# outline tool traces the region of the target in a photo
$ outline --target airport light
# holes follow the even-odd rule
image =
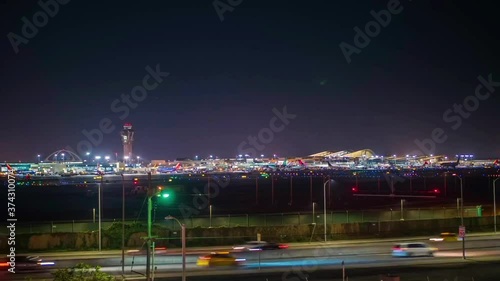
[[[37,155],[38,161],[39,163],[40,161],[40,159],[41,155],[39,154]]]
[[[182,281],[185,281],[186,279],[186,229],[185,224],[182,224],[178,219],[170,215],[164,218],[167,220],[174,220],[178,223],[181,228],[182,250]]]
[[[61,154],[62,158],[62,162],[64,162],[64,158],[65,154],[63,153]]]

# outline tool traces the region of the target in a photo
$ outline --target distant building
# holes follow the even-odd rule
[[[132,158],[133,149],[134,135],[134,130],[132,129],[132,125],[129,123],[125,123],[121,132],[122,141],[123,147],[123,157],[124,161],[131,160]]]

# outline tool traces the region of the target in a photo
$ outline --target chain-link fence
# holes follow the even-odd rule
[[[296,213],[258,214],[221,215],[202,217],[178,218],[189,228],[193,228],[200,227],[204,228],[213,227],[237,227],[295,225],[324,224],[325,215],[322,209],[314,212]],[[360,223],[367,222],[378,222],[408,220],[418,220],[439,219],[456,218],[461,216],[459,208],[427,208],[415,209],[411,208],[404,209],[342,211],[326,212],[326,224]],[[68,233],[98,231],[98,221],[89,220],[91,221],[74,220],[72,221],[36,222],[18,222],[16,226],[16,233],[20,234],[31,233],[59,233],[64,232]],[[485,212],[483,206],[469,206],[464,208],[464,217],[477,217],[485,215],[491,215],[492,211],[487,209]],[[161,221],[157,220],[153,223],[165,226],[171,229],[178,229],[179,225],[174,221]],[[101,220],[102,228],[106,229],[115,222],[121,222],[121,219],[113,220]],[[135,222],[127,220],[126,224]]]

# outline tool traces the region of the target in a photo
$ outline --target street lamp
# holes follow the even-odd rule
[[[327,242],[327,219],[326,214],[327,216],[326,207],[326,187],[327,183],[331,182],[333,180],[329,179],[328,180],[324,182],[324,200],[323,204],[324,202],[324,242]]]
[[[124,175],[122,172],[121,176],[122,178],[122,275],[124,275],[125,252],[125,186]]]
[[[494,222],[494,232],[497,233],[497,223],[496,206],[496,184],[495,184],[498,179],[500,179],[500,178],[497,178],[493,180],[493,204]]]
[[[404,219],[404,206],[403,208],[405,200],[406,199],[401,199],[401,204],[400,202],[401,206],[401,215],[400,213],[401,217],[400,220],[403,221]]]
[[[181,224],[181,223],[178,219],[170,215],[164,218],[167,220],[175,220],[181,227],[182,250],[182,281],[185,281],[186,279],[186,235],[186,231],[185,224]]]
[[[97,167],[96,165],[97,172],[100,176],[100,182],[98,185],[98,249],[100,252],[102,248],[101,241],[102,243],[101,222],[101,186],[103,182],[103,178],[104,174],[101,174],[99,171],[99,159],[101,159],[101,156],[95,156],[95,158],[97,161]]]
[[[462,177],[456,174],[453,174],[453,176],[457,177],[460,181],[460,210],[461,224],[463,227],[464,223],[464,219],[463,216],[464,216],[463,199],[463,184]]]
[[[41,155],[39,154],[37,155],[38,163],[40,163],[40,159]]]
[[[463,215],[464,217],[463,199],[463,184],[462,177],[457,175],[458,174],[453,174],[453,176],[457,177],[460,181],[460,203],[461,215],[460,213],[461,219],[461,227],[464,227],[464,220]],[[462,245],[463,259],[465,259],[465,234],[464,232],[462,239]]]
[[[65,154],[63,153],[61,154],[62,158],[62,162],[64,163],[64,158]]]

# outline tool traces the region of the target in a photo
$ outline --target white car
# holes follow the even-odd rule
[[[438,249],[430,246],[429,245],[425,243],[416,242],[414,243],[403,243],[395,244],[392,249],[392,256],[397,257],[401,257],[422,256],[433,256],[434,254]]]

